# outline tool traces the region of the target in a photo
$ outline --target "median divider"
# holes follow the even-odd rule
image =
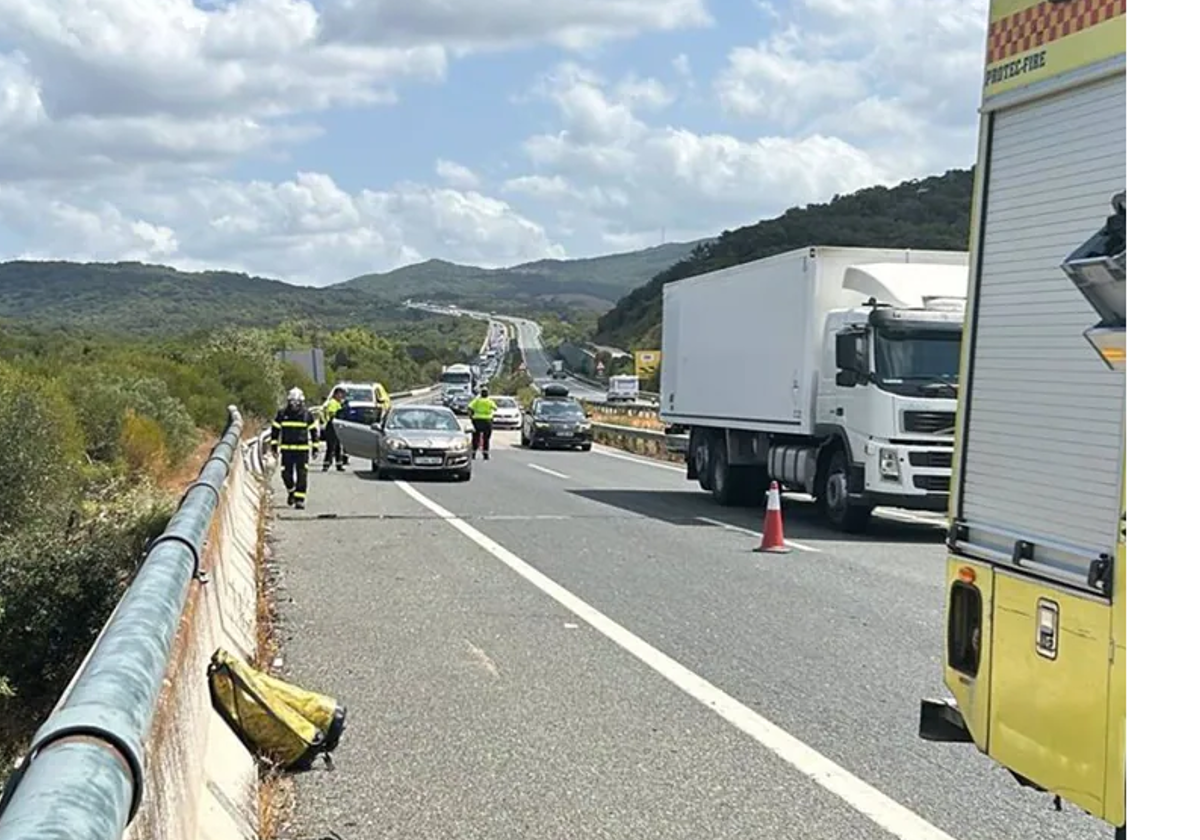
[[[219,646],[253,659],[257,652],[257,566],[264,488],[261,478],[261,436],[242,443],[243,419],[231,405],[227,427],[192,486],[185,493],[164,534],[149,547],[137,573],[76,674],[13,773],[0,806],[0,840],[70,837],[85,840],[239,840],[257,837],[258,768],[255,760],[211,708],[205,671],[212,651]]]

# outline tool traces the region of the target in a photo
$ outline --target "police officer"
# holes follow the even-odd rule
[[[484,460],[490,459],[490,444],[493,428],[493,418],[498,405],[489,397],[487,387],[483,385],[480,389],[479,395],[470,401],[468,408],[473,423],[472,446],[472,460],[476,458],[481,442]]]
[[[283,481],[288,491],[288,505],[302,511],[305,507],[308,481],[308,462],[310,455],[315,458],[318,451],[318,425],[313,415],[306,407],[304,394],[297,386],[287,393],[287,404],[279,410],[271,426],[270,444],[280,463]]]
[[[343,388],[337,386],[323,407],[325,422],[324,431],[326,443],[325,454],[322,471],[326,473],[335,462],[337,471],[344,471],[349,460],[343,451],[341,443],[332,421],[341,415],[343,411],[346,393]]]

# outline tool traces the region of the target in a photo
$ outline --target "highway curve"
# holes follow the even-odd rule
[[[286,673],[303,685],[334,693],[349,706],[349,725],[331,772],[318,769],[298,778],[294,840],[309,840],[335,830],[344,840],[465,838],[528,840],[755,838],[978,840],[1102,840],[1109,832],[1071,808],[1056,815],[1048,797],[1028,792],[969,746],[925,744],[916,737],[917,709],[922,696],[943,694],[939,672],[943,554],[939,529],[910,522],[882,522],[871,537],[856,539],[824,530],[806,507],[789,504],[786,532],[798,547],[787,556],[754,554],[761,513],[717,508],[674,468],[597,448],[591,454],[517,449],[515,432],[500,432],[493,460],[478,463],[471,483],[373,481],[359,461],[349,473],[314,474],[308,511],[278,510],[274,531]],[[827,788],[809,777],[820,770]]]

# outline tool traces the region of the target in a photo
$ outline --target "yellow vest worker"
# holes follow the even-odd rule
[[[472,459],[475,459],[482,443],[484,461],[490,459],[490,442],[492,434],[493,420],[497,405],[489,396],[487,388],[481,388],[479,395],[472,400],[467,407],[471,415],[473,427],[472,442]]]
[[[327,472],[331,467],[336,465],[337,471],[344,471],[349,459],[345,454],[332,421],[343,413],[345,395],[345,390],[337,387],[322,408],[325,418],[325,432],[326,448],[322,471]]]

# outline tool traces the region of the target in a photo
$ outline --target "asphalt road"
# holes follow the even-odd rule
[[[331,772],[318,769],[298,778],[295,840],[314,840],[332,829],[346,840],[373,838],[546,838],[738,838],[1038,840],[1098,840],[1112,836],[1097,822],[1071,809],[1056,815],[1049,798],[1028,792],[968,746],[927,744],[916,738],[917,709],[922,696],[940,695],[942,532],[933,526],[884,520],[870,537],[852,538],[825,530],[807,505],[787,504],[786,534],[798,547],[786,556],[753,554],[762,514],[718,508],[672,467],[597,448],[590,453],[526,451],[516,447],[516,432],[498,432],[492,461],[478,462],[472,482],[377,482],[358,472],[313,475],[308,511],[281,510],[273,530],[281,583],[285,670],[301,684],[333,693],[349,706],[348,727]]]
[[[554,381],[552,377],[545,376],[545,372],[550,369],[551,362],[545,351],[541,342],[541,328],[536,322],[512,316],[497,316],[496,320],[510,324],[515,328],[517,335],[517,343],[532,379],[539,388]],[[606,400],[607,392],[569,375],[565,383],[570,389],[573,396],[587,401],[602,402]],[[491,320],[490,314],[468,310],[454,310],[422,304],[411,304],[416,308],[443,313],[455,311],[462,316]]]

